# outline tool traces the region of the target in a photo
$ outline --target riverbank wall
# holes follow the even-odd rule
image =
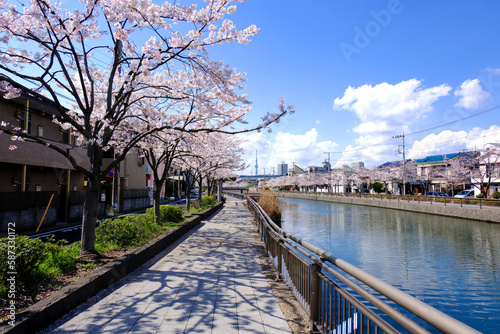
[[[432,214],[464,219],[482,221],[500,224],[500,208],[496,207],[490,207],[484,206],[481,208],[477,205],[463,205],[452,203],[445,204],[436,202],[420,202],[411,200],[409,201],[396,199],[368,197],[336,196],[325,194],[309,194],[284,192],[279,192],[277,196],[281,197],[292,198],[349,204],[375,207],[408,211],[428,214]]]

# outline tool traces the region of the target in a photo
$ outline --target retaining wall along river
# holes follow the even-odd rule
[[[461,205],[458,199],[455,203],[427,202],[420,202],[413,200],[403,200],[386,198],[343,196],[325,194],[309,193],[279,192],[277,196],[292,198],[314,200],[347,204],[351,204],[368,206],[391,209],[402,210],[430,214],[436,214],[456,218],[461,218],[489,222],[500,223],[500,207],[496,207],[473,205]]]

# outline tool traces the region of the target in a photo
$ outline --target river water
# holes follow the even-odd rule
[[[282,206],[282,228],[288,232],[319,247],[425,302],[451,316],[484,333],[500,334],[500,224],[496,224],[395,210],[309,200],[281,198]]]

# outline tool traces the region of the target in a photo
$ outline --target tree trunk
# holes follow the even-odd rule
[[[187,186],[186,191],[186,210],[189,214],[191,203],[190,197],[191,189],[191,174],[192,173],[188,172],[184,175],[186,175]]]
[[[201,204],[202,194],[202,182],[203,178],[200,174],[199,180],[199,184],[198,199],[200,202]]]
[[[85,256],[98,255],[95,249],[95,232],[98,213],[101,185],[98,176],[94,175],[94,177],[89,177],[87,187],[85,193],[85,199],[83,211],[80,256],[85,257]]]
[[[163,181],[159,180],[155,180],[153,184],[154,184],[153,191],[153,203],[155,220],[158,225],[162,224],[161,223],[160,210],[161,193],[161,189],[163,184]]]

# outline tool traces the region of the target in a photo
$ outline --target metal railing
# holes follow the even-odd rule
[[[476,330],[352,265],[317,247],[286,232],[273,223],[267,215],[253,199],[247,198],[248,206],[256,222],[267,253],[272,260],[279,276],[285,280],[310,316],[310,329],[324,333],[340,334],[361,333],[424,333],[439,332],[456,334],[461,333],[481,333]]]

